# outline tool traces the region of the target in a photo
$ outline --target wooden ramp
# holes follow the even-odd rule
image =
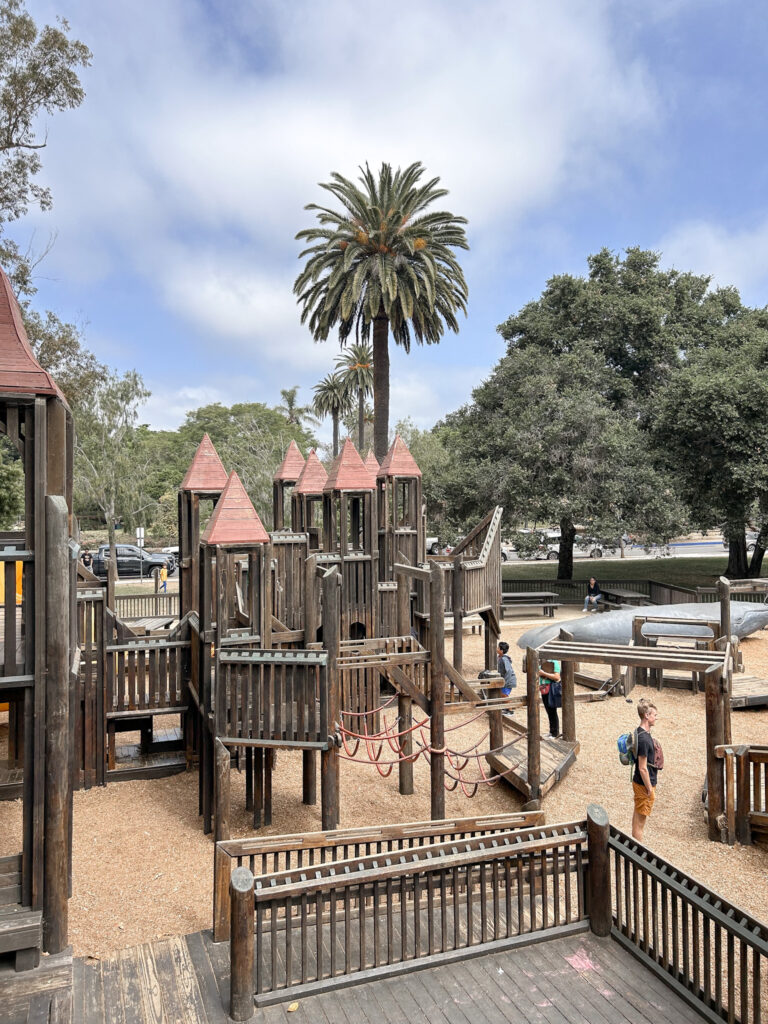
[[[517,734],[500,752],[486,755],[487,762],[495,772],[503,776],[506,781],[530,800],[530,788],[528,782],[528,756],[527,731],[524,726],[506,719],[504,724]],[[578,741],[571,742],[542,735],[540,759],[541,767],[541,793],[542,797],[564,778],[576,758],[580,748]]]
[[[735,710],[756,707],[768,706],[768,680],[749,675],[734,673],[732,678],[731,709]]]

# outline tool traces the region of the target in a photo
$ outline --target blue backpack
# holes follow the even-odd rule
[[[638,733],[637,729],[632,732],[624,733],[618,737],[617,742],[620,763],[625,766],[633,765],[637,757]]]

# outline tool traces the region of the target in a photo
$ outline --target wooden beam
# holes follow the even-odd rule
[[[433,563],[430,569],[430,648],[431,652],[430,739],[431,816],[433,820],[445,818],[445,788],[444,784],[445,754],[444,712],[445,700],[444,616],[444,585],[443,572],[439,565]]]

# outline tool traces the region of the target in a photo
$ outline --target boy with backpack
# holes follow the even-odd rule
[[[634,799],[634,809],[632,821],[632,835],[635,840],[642,842],[644,826],[654,804],[658,771],[661,766],[657,761],[655,744],[651,736],[651,730],[655,724],[658,716],[658,710],[653,702],[644,698],[638,701],[637,710],[641,722],[636,734],[635,765],[632,780]]]

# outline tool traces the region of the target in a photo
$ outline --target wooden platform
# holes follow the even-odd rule
[[[749,675],[734,673],[732,679],[731,709],[739,709],[768,706],[768,680]]]
[[[182,733],[179,727],[167,724],[164,720],[158,720],[154,725],[154,741],[149,750],[142,752],[138,732],[123,734],[123,738],[136,738],[116,746],[115,768],[107,771],[107,780],[111,782],[164,777],[185,771],[187,766],[184,749],[178,749],[182,743]]]
[[[12,800],[21,798],[23,786],[23,770],[20,768],[9,768],[6,766],[0,766],[0,800]]]
[[[694,1024],[702,1019],[665,985],[611,939],[601,940],[586,932],[511,950],[466,958],[460,962],[302,998],[293,1012],[290,995],[284,1002],[254,1011],[256,1024],[435,1024],[534,1024],[604,1024],[613,1020],[638,1024]],[[208,931],[127,949],[100,960],[75,960],[72,1021],[81,1024],[226,1024],[229,989],[228,944],[213,944]]]
[[[517,733],[517,737],[504,747],[499,753],[486,755],[486,759],[494,771],[502,775],[507,782],[529,799],[530,795],[527,770],[528,766],[528,754],[527,735],[525,727],[507,718],[505,724]],[[575,760],[580,748],[578,741],[571,742],[542,735],[540,759],[541,769],[541,793],[542,797],[565,776]]]
[[[17,973],[12,964],[4,960],[0,961],[0,1024],[74,1024],[81,1019],[71,1016],[72,982],[72,953],[62,953],[52,956],[43,956],[39,968]]]

